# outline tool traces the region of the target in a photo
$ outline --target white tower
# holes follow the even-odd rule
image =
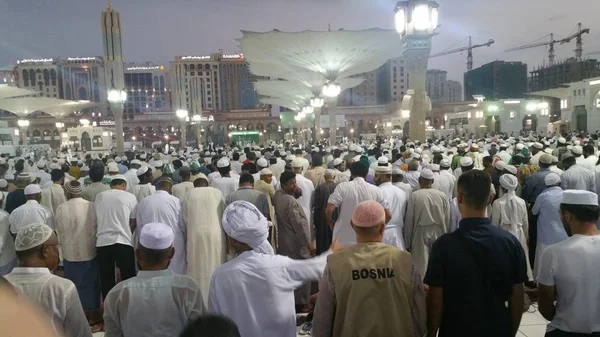
[[[124,90],[124,63],[122,55],[122,44],[120,14],[112,9],[112,0],[109,0],[107,10],[102,12],[101,19],[102,33],[103,35],[104,67],[106,74],[106,85],[108,89]]]

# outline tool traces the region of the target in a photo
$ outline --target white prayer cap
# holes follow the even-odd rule
[[[5,188],[9,185],[8,184],[7,180],[3,179],[0,179],[0,188]]]
[[[393,168],[392,173],[394,175],[404,175],[404,172],[400,169],[396,167],[397,168]]]
[[[551,172],[552,173],[548,173],[544,178],[544,181],[546,186],[552,186],[556,185],[561,182],[561,178],[560,177],[557,173]]]
[[[533,147],[538,148],[536,149],[542,150],[543,148],[543,144],[539,143],[540,142],[535,142],[534,144],[533,142]]]
[[[353,151],[353,152],[357,150],[357,148],[353,143],[351,146],[350,144],[349,151]]]
[[[24,192],[25,195],[32,195],[41,193],[41,189],[39,185],[35,184],[30,184],[25,187]]]
[[[354,162],[356,162],[360,161],[361,155],[358,155],[352,158]]]
[[[510,191],[514,190],[516,189],[518,185],[518,181],[516,177],[510,174],[505,174],[500,177],[500,185],[504,188]]]
[[[267,175],[271,175],[273,174],[271,170],[268,168],[264,168],[260,170],[259,173],[260,176]]]
[[[302,168],[303,166],[303,162],[301,158],[297,157],[296,157],[292,160],[291,165],[294,168]]]
[[[246,201],[235,201],[224,209],[222,220],[222,225],[223,229],[227,235],[236,240],[246,244],[259,253],[274,255],[273,249],[267,240],[269,230],[268,221],[260,211],[252,204]]]
[[[110,177],[112,178],[110,179],[115,180],[125,180],[123,181],[127,182],[127,178],[124,175],[118,174]]]
[[[389,159],[385,156],[382,156],[378,158],[378,165],[387,165],[389,163]]]
[[[539,159],[539,163],[547,164],[551,164],[552,162],[552,156],[544,153]]]
[[[119,171],[119,170],[118,166],[114,163],[111,163],[107,165],[108,169],[108,172],[111,173],[118,173]]]
[[[372,227],[384,224],[385,222],[385,211],[383,207],[379,202],[371,200],[367,200],[362,202],[357,205],[352,214],[351,219],[353,225],[359,227]]]
[[[420,177],[425,179],[432,180],[434,179],[434,175],[432,171],[429,169],[423,169],[420,173]]]
[[[224,157],[217,161],[217,168],[224,168],[229,166],[230,164],[230,162],[228,158]]]
[[[13,174],[5,174],[5,176],[4,176],[7,181],[14,181],[15,178]]]
[[[390,166],[389,164],[385,166],[379,166],[379,165],[375,167],[375,174],[392,174],[391,164]]]
[[[141,154],[140,157],[140,159],[145,160],[147,158],[146,155],[147,154]]]
[[[522,143],[517,143],[519,144],[516,144],[515,148],[520,151],[521,150],[525,147],[524,146]]]
[[[286,161],[292,161],[296,158],[295,156],[290,154],[291,155],[287,155],[285,158]]]
[[[85,166],[82,166],[80,170],[82,171],[80,172],[89,172],[90,170],[90,168],[88,166],[84,165]]]
[[[471,157],[465,156],[461,158],[459,164],[460,162],[460,166],[465,167],[467,167],[473,165],[473,159]]]
[[[155,160],[154,163],[154,167],[158,168],[163,166],[163,164],[162,160]]]
[[[340,158],[335,158],[333,161],[333,165],[334,167],[339,165],[342,164],[343,160]]]
[[[39,223],[33,223],[35,224],[30,224],[20,229],[17,234],[15,240],[15,251],[25,251],[41,245],[47,241],[52,235],[53,231],[50,227],[45,224]]]
[[[512,174],[515,175],[517,174],[518,170],[514,165],[506,165],[505,170],[506,170]]]
[[[135,173],[138,177],[142,175],[147,172],[148,172],[148,166],[144,165],[141,166],[143,167],[141,167],[136,171],[135,172]]]
[[[431,149],[432,153],[436,154],[437,153],[441,153],[442,151],[439,147],[434,145]]]
[[[173,245],[174,239],[174,233],[171,227],[165,224],[161,223],[148,223],[141,228],[139,240],[140,245],[148,249],[157,250],[163,250],[169,248]]]
[[[559,137],[558,139],[558,143],[565,144],[566,144],[566,139],[563,137]]]
[[[544,148],[544,152],[547,154],[551,155],[553,151],[554,150],[550,148],[546,148],[545,150]]]
[[[442,167],[446,168],[451,166],[451,164],[450,160],[446,159],[442,159],[440,162],[440,167]]]
[[[500,160],[501,161],[497,161],[494,167],[496,167],[494,168],[500,171],[502,171],[506,168],[506,164],[505,162]]]
[[[573,147],[571,150],[574,154],[579,155],[581,155],[583,151],[582,152],[582,147],[578,145],[574,146]]]
[[[430,166],[429,164],[429,169],[434,172],[439,172],[440,170],[440,165],[436,164],[431,164]]]
[[[581,190],[566,190],[563,192],[563,196],[561,204],[582,205],[594,206],[598,206],[598,198],[597,194],[589,191]]]
[[[123,161],[127,161],[128,159],[128,157],[126,156],[122,156],[121,159]]]
[[[116,162],[119,163],[121,162],[121,158],[117,156],[115,159]]]
[[[49,168],[52,170],[57,169],[59,169],[59,165],[56,163],[52,163]]]
[[[135,160],[132,160],[130,164],[133,164],[142,165],[141,161],[137,159],[133,159]]]
[[[42,160],[41,160],[37,162],[37,167],[41,169],[45,167],[46,165],[46,161]]]
[[[265,167],[269,166],[269,165],[268,161],[264,158],[259,158],[261,159],[258,159],[256,163],[257,165],[257,166],[261,167]]]

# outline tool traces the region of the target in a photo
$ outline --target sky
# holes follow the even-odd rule
[[[239,30],[267,31],[275,28],[284,31],[315,30],[339,29],[394,28],[393,10],[396,2],[392,0],[113,0],[113,8],[119,12],[122,20],[124,57],[126,62],[152,62],[165,65],[177,55],[205,55],[222,49],[228,53],[238,52],[236,39],[242,36]],[[474,49],[474,67],[496,60],[527,62],[529,70],[547,61],[547,46],[505,54],[505,49],[531,43],[553,33],[558,37],[566,37],[574,30],[578,21],[591,30],[590,34],[584,35],[584,54],[600,50],[600,21],[596,20],[597,0],[503,0],[438,0],[440,7],[439,34],[433,38],[433,53],[466,46],[469,34],[473,37],[473,43],[481,43],[491,39],[497,41],[492,47]],[[0,0],[0,66],[15,64],[17,59],[86,56],[102,56],[100,21],[100,12],[107,7],[107,0]],[[466,52],[430,59],[429,68],[448,70],[448,78],[461,81],[466,68]],[[557,60],[574,56],[575,41],[568,44],[556,46]]]

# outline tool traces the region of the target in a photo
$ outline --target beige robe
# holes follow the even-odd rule
[[[225,205],[225,201],[221,192],[217,189],[210,187],[199,187],[191,190],[185,195],[182,209],[183,217],[187,230],[187,274],[196,281],[203,295],[205,305],[208,305],[208,296],[211,278],[214,270],[226,261],[226,242],[225,235],[222,228],[221,221]]]
[[[42,190],[42,198],[40,204],[47,207],[52,213],[54,215],[58,207],[59,206],[67,201],[65,196],[65,192],[62,186],[53,183],[50,187]]]

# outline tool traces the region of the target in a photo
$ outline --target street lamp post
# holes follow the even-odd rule
[[[426,136],[425,131],[425,120],[426,114],[431,108],[431,102],[425,90],[427,64],[431,48],[431,41],[434,31],[438,27],[439,5],[434,0],[409,0],[396,3],[395,16],[396,30],[401,34],[404,55],[409,79],[409,88],[415,92],[402,100],[402,110],[409,110],[409,135],[410,139],[424,141]]]
[[[180,127],[181,131],[180,138],[180,149],[185,149],[186,141],[186,123],[189,119],[188,112],[187,110],[180,109],[175,112],[177,116],[180,121]]]
[[[27,145],[27,130],[30,124],[30,122],[29,120],[21,119],[17,121],[17,124],[20,130],[22,142],[22,145],[25,146]]]
[[[127,94],[125,90],[120,90],[113,88],[108,91],[108,100],[111,106],[111,110],[113,113],[115,120],[116,137],[117,147],[117,155],[124,155],[124,146],[123,123],[123,115],[124,103],[127,99]]]

